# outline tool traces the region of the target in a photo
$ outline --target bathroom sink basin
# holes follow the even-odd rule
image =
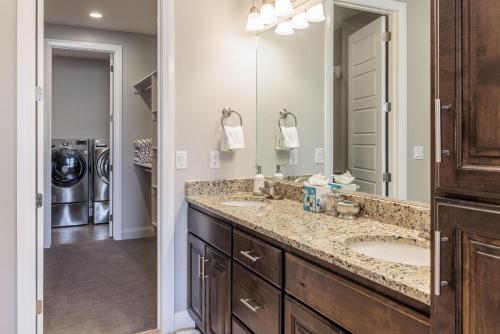
[[[371,241],[359,241],[351,243],[349,247],[356,252],[360,253],[367,256],[382,260],[392,262],[409,265],[424,266],[430,266],[430,249],[418,246],[418,245],[395,241]]]
[[[264,204],[265,203],[261,201],[249,200],[229,200],[221,203],[223,204],[223,205],[235,207],[251,207],[258,208],[263,206]]]

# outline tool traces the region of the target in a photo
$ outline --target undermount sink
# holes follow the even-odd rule
[[[223,204],[223,205],[235,207],[253,207],[257,208],[263,206],[264,204],[265,203],[261,201],[249,200],[229,200],[221,203]]]
[[[374,258],[386,261],[409,265],[424,266],[430,266],[430,249],[406,242],[404,240],[397,241],[378,241],[374,240],[358,241],[350,243],[349,247],[356,252]]]

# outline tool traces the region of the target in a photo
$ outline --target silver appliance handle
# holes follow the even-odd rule
[[[441,246],[442,242],[448,241],[448,237],[441,237],[441,231],[435,231],[434,234],[434,294],[439,297],[441,293],[441,287],[448,285],[448,281],[441,281]]]
[[[262,308],[263,307],[258,305],[256,306],[252,306],[249,302],[253,300],[250,298],[240,298],[240,302],[242,303],[249,309],[253,312],[257,312],[258,310]]]
[[[435,162],[440,164],[441,160],[441,155],[442,151],[441,146],[441,100],[439,99],[435,99]]]
[[[253,262],[255,262],[262,258],[262,256],[259,256],[255,257],[250,255],[250,253],[253,251],[240,251],[240,255],[241,254],[252,261]]]

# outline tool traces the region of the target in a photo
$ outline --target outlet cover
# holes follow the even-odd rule
[[[320,164],[324,162],[324,149],[322,148],[315,148],[315,163]]]
[[[417,146],[417,145],[413,147],[413,156],[414,160],[423,160],[424,158],[424,147],[422,146]]]
[[[292,165],[297,165],[298,163],[298,150],[296,149],[292,149],[291,151],[290,149],[290,153],[289,164]]]
[[[209,167],[213,169],[217,169],[220,168],[220,152],[218,151],[210,151],[209,158]]]
[[[188,163],[188,156],[187,151],[176,151],[176,169],[187,169]]]

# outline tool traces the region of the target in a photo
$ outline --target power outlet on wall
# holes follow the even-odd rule
[[[176,151],[176,169],[187,169],[188,163],[188,156],[187,151]]]
[[[217,169],[220,168],[220,152],[218,151],[210,151],[209,158],[209,167],[213,169]]]
[[[424,148],[423,146],[419,146],[415,145],[413,148],[413,156],[414,160],[423,160],[424,158]]]
[[[298,163],[298,151],[297,149],[293,149],[289,151],[290,153],[289,160],[289,164],[292,165],[297,165]]]

